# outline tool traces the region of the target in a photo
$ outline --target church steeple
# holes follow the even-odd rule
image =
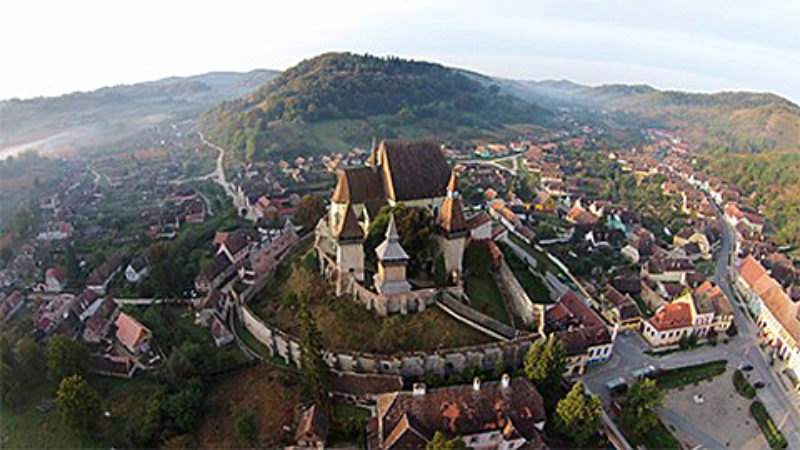
[[[394,215],[391,215],[389,223],[385,234],[386,238],[375,250],[378,260],[378,273],[375,275],[374,282],[376,288],[379,293],[385,294],[411,291],[411,286],[406,279],[406,264],[409,258],[408,255],[399,243],[399,234],[395,222]]]
[[[448,235],[455,233],[463,233],[466,229],[466,224],[463,213],[463,207],[457,187],[457,172],[453,170],[448,184],[446,197],[441,207],[439,214],[436,219],[437,225]]]
[[[378,153],[378,146],[376,138],[373,136],[371,144],[370,155],[367,162],[367,165],[372,167],[375,171],[379,164]]]

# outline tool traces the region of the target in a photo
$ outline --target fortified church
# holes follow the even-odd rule
[[[372,150],[365,166],[347,168],[340,170],[327,217],[323,217],[316,228],[315,243],[323,273],[334,283],[338,294],[350,291],[370,309],[375,309],[381,314],[422,310],[432,295],[429,289],[416,292],[406,278],[406,267],[409,257],[401,245],[394,217],[390,217],[384,241],[376,248],[377,270],[373,277],[371,291],[365,287],[365,262],[364,240],[371,225],[384,205],[428,208],[434,218],[439,249],[443,254],[448,281],[455,286],[460,285],[464,249],[469,235],[457,186],[457,173],[451,170],[440,147],[435,142],[416,140],[384,140],[378,146],[373,143]]]

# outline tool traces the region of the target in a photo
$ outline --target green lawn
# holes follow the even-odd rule
[[[524,241],[513,233],[509,233],[508,235],[511,241],[521,248],[537,260],[537,265],[536,269],[542,273],[550,272],[554,275],[559,275],[566,276],[563,272],[545,253],[538,250]]]
[[[501,243],[500,247],[503,252],[506,261],[509,267],[526,292],[529,298],[535,303],[541,303],[545,304],[552,303],[552,299],[549,291],[542,280],[531,272],[528,265],[518,257],[511,248]]]
[[[671,449],[680,449],[681,445],[667,427],[663,423],[659,418],[657,426],[652,428],[642,435],[635,435],[631,433],[625,433],[629,438],[631,444],[636,448],[642,445],[648,449],[652,450]]]
[[[104,443],[92,438],[83,438],[65,425],[55,407],[46,412],[39,412],[35,408],[42,399],[54,399],[54,389],[50,386],[42,386],[35,389],[25,391],[20,406],[11,410],[5,407],[0,408],[0,448],[26,448],[49,449],[78,448],[109,448]]]
[[[334,404],[328,444],[340,444],[338,445],[350,444],[353,446],[359,446],[363,445],[365,432],[370,413],[368,409],[354,405],[337,401]]]
[[[664,371],[654,376],[655,380],[662,389],[671,389],[678,388],[689,385],[715,377],[724,373],[726,369],[727,360],[719,360],[706,363]]]
[[[466,293],[470,300],[470,306],[481,312],[506,324],[510,324],[510,318],[503,299],[502,294],[489,269],[492,263],[486,246],[471,245],[465,252],[464,259],[465,276],[464,281]]]

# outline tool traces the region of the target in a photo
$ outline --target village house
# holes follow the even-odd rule
[[[112,299],[101,299],[101,303],[94,313],[86,319],[82,337],[87,343],[98,343],[105,339],[108,334],[117,312],[117,305]]]
[[[567,290],[561,297],[556,304],[548,308],[545,315],[545,330],[547,334],[553,333],[564,342],[567,354],[567,376],[582,375],[587,366],[611,360],[616,327],[613,335],[604,321],[571,290]]]
[[[499,448],[514,450],[523,447],[531,449],[546,448],[542,438],[546,417],[542,399],[531,382],[521,378],[512,379],[505,374],[500,381],[483,382],[478,378],[470,385],[460,385],[427,390],[424,384],[415,384],[413,392],[401,391],[378,395],[376,410],[368,425],[368,448],[385,450],[407,448],[424,448],[433,438],[436,431],[440,431],[450,438],[459,436],[466,446],[473,448]]]
[[[681,339],[694,335],[701,339],[713,334],[726,332],[733,322],[733,306],[719,287],[707,281],[693,291],[686,289],[684,293],[670,302],[665,302],[652,318],[644,321],[642,335],[646,341],[655,347],[679,344]]]
[[[124,312],[119,314],[115,322],[116,330],[116,337],[123,346],[134,355],[137,356],[150,351],[150,343],[152,336],[152,332],[137,320]]]
[[[44,289],[46,292],[57,293],[62,291],[66,286],[66,276],[62,268],[58,266],[49,268],[45,272]]]
[[[794,301],[786,291],[753,256],[749,255],[739,264],[736,282],[736,287],[747,303],[749,309],[756,318],[756,322],[764,334],[764,339],[769,345],[774,355],[785,362],[787,368],[791,370],[796,379],[800,379],[800,303]]]
[[[741,223],[751,230],[761,233],[763,232],[764,220],[760,215],[748,209],[740,207],[736,202],[728,202],[725,207],[725,219],[734,227]]]
[[[663,254],[655,255],[644,264],[642,265],[641,274],[641,278],[648,278],[655,281],[674,283],[687,284],[687,275],[695,272],[695,266],[688,258],[674,257],[665,253]]]
[[[612,324],[619,324],[619,331],[638,331],[640,327],[643,316],[635,302],[628,294],[622,294],[612,286],[608,286],[605,292],[602,296],[603,314]]]
[[[15,291],[10,294],[0,297],[0,323],[6,323],[12,319],[24,305],[24,299],[23,295]]]
[[[324,449],[329,429],[330,415],[328,409],[318,404],[314,404],[301,411],[300,418],[295,433],[295,448],[307,450],[316,449]]]
[[[132,283],[137,283],[148,276],[149,272],[149,258],[145,255],[141,255],[136,257],[130,261],[125,270],[125,276],[128,281]]]
[[[115,253],[114,255],[92,271],[86,281],[86,287],[100,295],[105,295],[107,289],[114,276],[120,271],[121,267],[122,259],[120,255]]]
[[[89,356],[89,371],[101,375],[117,378],[128,379],[132,378],[135,374],[137,367],[133,359],[127,356],[117,355],[98,355],[97,354]]]

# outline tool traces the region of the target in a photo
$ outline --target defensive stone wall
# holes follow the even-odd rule
[[[331,369],[347,373],[365,373],[395,375],[406,377],[416,377],[428,375],[445,376],[472,368],[481,371],[493,370],[501,365],[505,370],[521,367],[535,335],[527,335],[509,341],[426,352],[418,351],[385,355],[351,351],[326,351],[323,357]],[[237,308],[240,319],[247,330],[268,349],[271,355],[282,359],[288,364],[300,365],[300,348],[298,339],[274,327],[268,326],[258,319],[247,306],[242,305]]]
[[[507,289],[511,305],[517,316],[521,318],[528,325],[534,325],[541,334],[543,330],[545,309],[544,305],[535,303],[530,299],[525,290],[511,270],[503,258],[498,273],[501,281]]]

